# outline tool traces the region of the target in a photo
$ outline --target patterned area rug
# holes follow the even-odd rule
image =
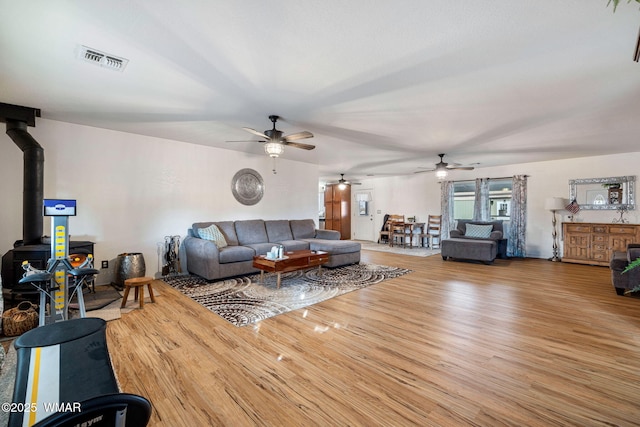
[[[162,280],[228,321],[238,327],[249,325],[274,316],[304,307],[393,278],[412,272],[410,270],[379,265],[361,263],[332,269],[323,268],[320,276],[317,268],[283,274],[280,288],[276,289],[276,274],[265,274],[265,283],[260,285],[260,274],[229,279],[210,283],[195,275],[166,276]]]

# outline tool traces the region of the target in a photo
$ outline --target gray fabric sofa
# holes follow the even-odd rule
[[[330,261],[324,266],[335,267],[360,262],[361,244],[348,240],[340,240],[340,233],[336,231],[316,229],[313,219],[293,220],[257,220],[247,220],[194,223],[184,239],[187,271],[210,280],[260,272],[253,267],[253,256],[267,254],[275,244],[283,244],[285,251],[306,249],[324,251],[330,253]],[[213,223],[221,230],[228,245],[219,249],[213,241],[200,238],[197,230],[209,227]]]
[[[506,240],[503,239],[503,222],[499,220],[486,222],[480,221],[462,220],[458,220],[456,228],[450,231],[450,238],[442,241],[441,257],[445,260],[450,258],[480,261],[486,263],[492,263],[499,253],[504,256],[503,251],[506,251]],[[476,237],[468,235],[466,227],[470,224],[485,226],[491,226],[491,231],[489,235],[485,237]]]

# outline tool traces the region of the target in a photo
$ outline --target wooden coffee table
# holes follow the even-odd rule
[[[301,250],[285,252],[283,259],[267,259],[265,255],[254,256],[253,261],[253,267],[261,270],[260,277],[260,284],[264,283],[264,272],[273,272],[277,273],[277,288],[279,288],[281,283],[281,273],[299,270],[317,266],[319,270],[319,274],[321,274],[321,266],[329,261],[330,256],[328,252],[321,251]]]

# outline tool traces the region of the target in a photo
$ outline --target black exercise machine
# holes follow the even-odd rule
[[[106,343],[106,321],[96,318],[80,318],[38,327],[25,333],[14,341],[17,354],[16,377],[8,427],[31,426],[39,427],[82,426],[82,425],[120,427],[146,426],[151,416],[151,403],[143,397],[120,392],[112,367]]]

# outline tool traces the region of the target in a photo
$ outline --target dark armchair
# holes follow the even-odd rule
[[[610,264],[612,283],[618,295],[624,295],[625,291],[631,289],[640,284],[640,268],[635,268],[623,274],[622,272],[627,266],[631,262],[640,257],[640,244],[636,243],[628,244],[626,251],[614,251]]]

